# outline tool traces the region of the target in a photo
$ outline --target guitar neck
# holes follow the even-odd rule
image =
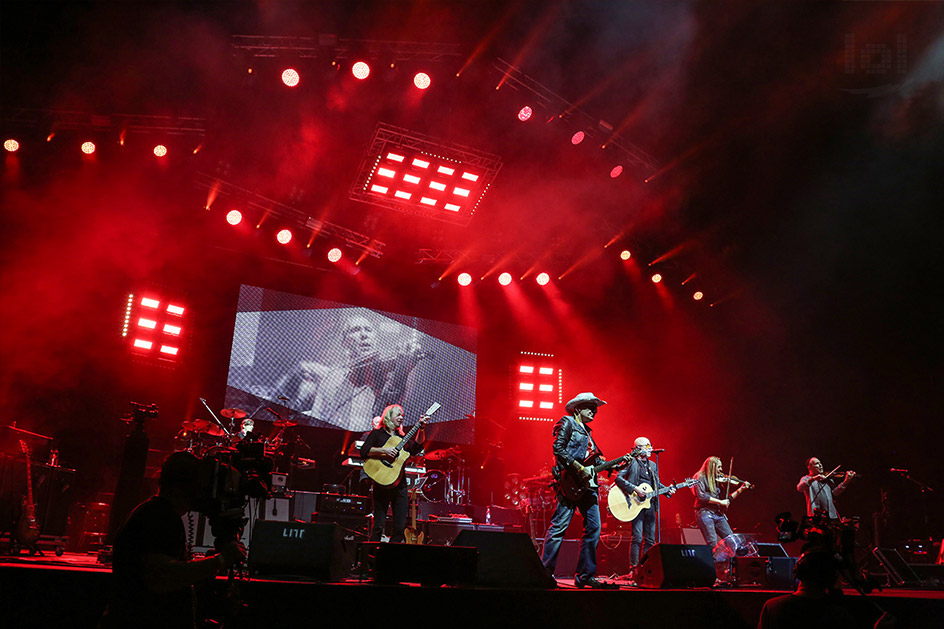
[[[617,465],[623,461],[623,456],[617,458],[610,461],[607,461],[596,466],[594,466],[593,470],[595,474],[604,471],[608,470]]]
[[[404,448],[407,443],[418,431],[420,427],[420,423],[416,423],[404,436],[400,443],[394,448],[398,453]]]

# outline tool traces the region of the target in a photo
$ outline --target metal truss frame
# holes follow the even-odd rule
[[[584,126],[588,129],[597,128],[601,122],[512,65],[498,57],[493,63],[494,68],[503,74],[505,78],[504,83],[513,89],[530,93],[536,99],[536,104],[549,111],[581,119]],[[618,133],[608,136],[607,144],[616,148],[624,157],[630,165],[643,167],[650,173],[658,172],[659,164],[654,158]]]
[[[3,119],[6,124],[34,127],[45,127],[53,131],[68,130],[93,130],[135,133],[150,133],[179,136],[205,136],[208,123],[205,118],[189,116],[164,116],[116,113],[102,114],[64,110],[46,109],[12,108],[5,111]]]
[[[420,61],[435,62],[462,56],[460,45],[454,44],[385,40],[345,39],[329,34],[322,34],[316,37],[277,36],[255,35],[232,35],[231,45],[234,50],[246,53],[253,58],[267,58],[290,57],[301,59],[347,60],[359,55],[364,55],[368,58],[378,58],[387,62],[399,62]]]
[[[205,173],[197,173],[195,184],[201,188],[214,191],[218,195],[238,198],[245,206],[258,210],[265,215],[290,221],[302,228],[317,231],[318,237],[323,236],[339,239],[346,245],[363,254],[379,259],[383,254],[385,243],[374,238],[354,231],[333,223],[312,217],[304,210],[278,202]]]

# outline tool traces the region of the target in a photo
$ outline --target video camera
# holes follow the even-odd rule
[[[247,519],[243,513],[251,498],[269,498],[271,490],[271,473],[275,467],[273,459],[265,455],[263,442],[243,441],[232,447],[211,449],[199,460],[198,475],[198,491],[194,509],[207,516],[214,539],[214,545],[218,548],[229,541],[238,541]]]

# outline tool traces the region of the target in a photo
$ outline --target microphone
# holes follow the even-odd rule
[[[907,469],[903,469],[891,468],[890,470],[891,472],[902,473],[907,473],[910,471]]]
[[[267,406],[265,410],[274,415],[278,418],[281,419],[281,415],[272,409],[268,407]]]
[[[664,452],[667,451],[663,448],[658,448],[660,449],[653,449],[652,448],[651,453],[655,453],[655,454]]]

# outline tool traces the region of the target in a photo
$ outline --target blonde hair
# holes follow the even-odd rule
[[[394,421],[393,418],[394,413],[398,410],[403,410],[401,405],[396,404],[391,404],[384,408],[381,414],[381,424],[389,430],[393,430],[403,434],[402,426],[398,427]]]
[[[716,456],[709,456],[704,462],[696,474],[696,478],[701,477],[705,478],[709,489],[710,493],[714,493],[717,489],[716,477],[721,471],[721,467],[722,463],[720,458]]]

